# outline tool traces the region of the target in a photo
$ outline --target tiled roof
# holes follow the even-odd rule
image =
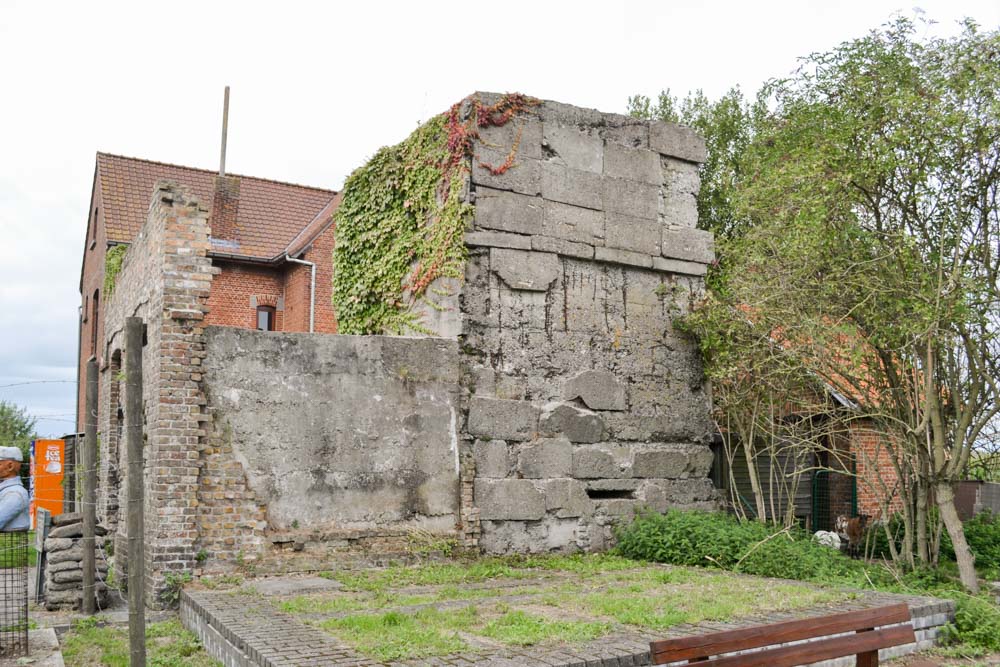
[[[286,248],[329,206],[336,195],[334,191],[240,175],[239,205],[235,239],[225,239],[218,252],[260,259],[273,259],[285,252]],[[172,180],[190,188],[206,207],[212,207],[216,172],[103,153],[98,153],[97,158],[101,200],[108,241],[130,243],[146,219],[154,184],[161,179]]]

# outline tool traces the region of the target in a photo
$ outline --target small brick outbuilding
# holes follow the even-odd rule
[[[212,281],[205,324],[280,331],[336,333],[337,325],[331,302],[332,264],[330,260],[334,244],[333,214],[340,200],[336,191],[232,174],[223,177],[212,171],[98,152],[96,163],[80,280],[79,365],[82,379],[87,359],[94,355],[103,368],[109,363],[104,326],[106,261],[110,248],[132,243],[146,219],[155,182],[168,179],[188,188],[201,202],[210,203],[209,222],[212,232],[209,258],[220,271]],[[78,432],[84,431],[84,383],[79,384]]]

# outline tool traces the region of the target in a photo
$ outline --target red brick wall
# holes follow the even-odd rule
[[[310,280],[311,270],[309,266],[293,263],[285,264],[284,283],[285,308],[284,315],[284,331],[309,332]]]
[[[304,258],[317,264],[317,269],[315,331],[319,333],[337,333],[337,321],[332,302],[333,256],[335,241],[335,226],[331,225],[320,234],[306,253]]]
[[[300,259],[316,263],[316,286],[314,331],[318,333],[337,333],[337,324],[332,302],[333,256],[335,236],[334,226],[330,225],[313,242]],[[309,331],[310,267],[300,264],[288,263],[285,287],[286,331]]]
[[[213,325],[231,326],[256,329],[256,309],[251,304],[251,297],[256,296],[260,305],[275,305],[284,295],[284,288],[282,270],[278,268],[272,268],[214,260],[212,264],[222,269],[221,273],[213,279],[208,304],[209,311],[204,324]],[[284,312],[277,309],[275,331],[284,331]]]
[[[883,506],[888,494],[890,513],[901,509],[901,503],[898,491],[898,476],[892,461],[892,454],[885,436],[874,429],[872,425],[866,421],[853,423],[850,429],[851,448],[856,458],[858,512],[874,518],[881,518],[883,514]]]
[[[76,431],[83,432],[85,421],[86,363],[90,356],[96,354],[100,363],[104,353],[101,347],[104,339],[103,318],[105,297],[103,288],[105,259],[107,247],[107,238],[104,225],[104,212],[99,198],[100,188],[99,173],[95,178],[84,248],[83,259],[80,304],[83,309],[83,320],[80,325],[80,355],[78,360],[80,377],[78,393],[79,421]],[[99,294],[99,311],[95,319],[93,311],[93,295],[96,289]],[[92,346],[93,326],[98,328],[97,337],[98,345],[96,349]]]

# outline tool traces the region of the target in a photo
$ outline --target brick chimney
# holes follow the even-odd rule
[[[214,176],[214,193],[210,219],[211,237],[216,240],[238,241],[238,228],[237,223],[238,217],[240,190],[240,178],[236,176]]]

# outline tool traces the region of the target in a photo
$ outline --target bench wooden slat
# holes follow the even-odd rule
[[[793,667],[844,656],[874,652],[881,648],[911,643],[916,640],[912,626],[907,624],[850,635],[844,635],[827,639],[806,642],[789,646],[702,661],[697,663],[701,667]]]
[[[773,624],[651,642],[651,656],[654,665],[757,648],[807,639],[825,635],[830,635],[907,622],[911,619],[909,608],[905,603]]]

